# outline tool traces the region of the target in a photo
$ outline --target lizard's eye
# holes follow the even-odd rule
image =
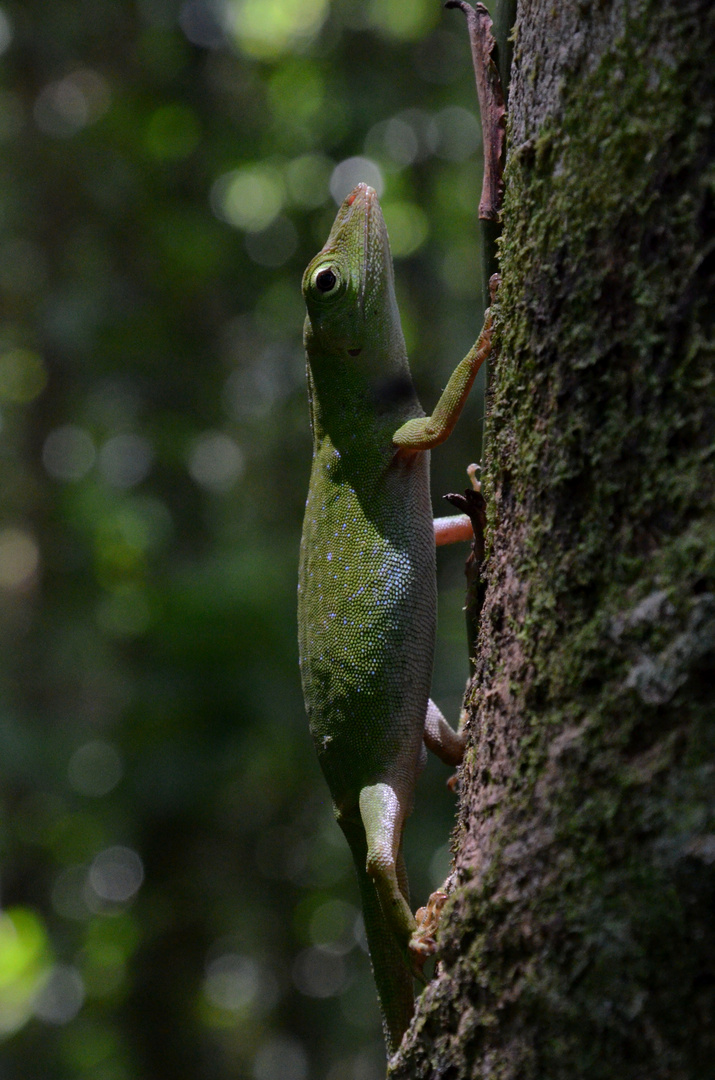
[[[328,293],[333,289],[336,283],[337,279],[332,269],[325,269],[318,272],[315,279],[316,286],[321,293]]]
[[[312,279],[312,283],[313,287],[318,294],[323,297],[328,298],[336,294],[342,290],[343,280],[339,268],[333,263],[323,264],[315,270]]]

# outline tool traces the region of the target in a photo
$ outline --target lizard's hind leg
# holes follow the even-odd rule
[[[366,871],[374,882],[386,920],[391,928],[396,940],[407,956],[407,945],[415,927],[415,920],[398,879],[398,864],[405,813],[395,788],[386,783],[379,783],[363,788],[360,793],[359,804],[367,842]]]
[[[389,1055],[396,1051],[413,1014],[414,1002],[414,987],[411,966],[407,962],[405,948],[397,939],[393,927],[386,917],[375,878],[366,871],[369,860],[365,830],[361,821],[339,820],[351,848],[356,868],[360,890],[365,928],[382,1015],[384,1032]],[[397,875],[401,890],[404,868],[400,869],[398,857]]]

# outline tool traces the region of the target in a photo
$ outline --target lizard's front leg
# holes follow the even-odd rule
[[[493,330],[492,308],[487,308],[481,334],[468,354],[455,369],[431,415],[408,420],[393,434],[393,445],[406,454],[433,448],[445,441],[451,433],[462,409],[478,371],[490,354]],[[490,286],[494,298],[499,283],[497,275],[493,275]]]

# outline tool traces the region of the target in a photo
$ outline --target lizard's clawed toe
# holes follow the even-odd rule
[[[413,970],[417,969],[417,977],[423,979],[422,969],[426,960],[436,952],[437,947],[436,936],[447,895],[443,890],[437,890],[430,897],[426,905],[418,909],[415,916],[417,925],[409,943],[409,949],[412,960]]]

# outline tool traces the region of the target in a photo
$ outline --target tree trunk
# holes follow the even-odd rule
[[[472,696],[471,743],[464,766],[456,864],[458,885],[442,924],[440,971],[420,1000],[415,1021],[388,1075],[397,1078],[712,1080],[715,1075],[715,538],[713,447],[715,299],[715,11],[710,0],[520,0],[511,90],[497,358],[492,366],[484,477],[489,516],[486,599]]]

